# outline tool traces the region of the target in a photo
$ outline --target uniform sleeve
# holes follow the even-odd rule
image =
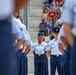
[[[51,45],[50,41],[47,45],[47,51],[50,51],[51,49]]]
[[[22,37],[21,32],[20,32],[16,34],[16,38],[17,40],[22,39]]]
[[[58,41],[58,44],[62,44],[62,42],[60,38],[60,34],[58,37],[57,43]]]
[[[24,40],[28,40],[27,34],[23,31],[21,32],[22,36],[23,41]]]
[[[26,40],[26,46],[31,46],[31,41],[30,40]]]
[[[58,44],[62,44],[61,38],[59,37],[63,36],[61,37],[65,37],[65,34],[63,28],[65,26],[61,26],[63,27],[61,28],[58,36],[58,41],[57,39]]]
[[[21,39],[22,37],[21,32],[17,24],[13,19],[12,22],[12,35],[16,34],[16,39]]]
[[[71,0],[67,0],[65,3],[63,10],[62,17],[61,16],[62,21],[66,23],[73,24],[73,1]]]
[[[64,25],[63,25],[60,31],[60,36],[65,37],[64,29]]]
[[[24,28],[22,27],[24,27],[22,23],[21,23],[19,20],[18,25],[21,31],[22,36],[22,40],[28,40],[27,34],[25,32]]]
[[[19,28],[17,24],[17,22],[14,17],[13,19],[12,17],[11,22],[12,26],[11,24],[12,28],[12,34],[16,34],[16,33],[20,32]]]
[[[26,33],[28,40],[26,40],[26,45],[28,46],[32,46],[31,39],[29,34],[27,30]]]
[[[27,30],[25,25],[23,24],[24,31],[26,32]]]
[[[34,45],[31,39],[31,46],[33,46]]]
[[[46,42],[44,50],[47,51],[47,44]]]

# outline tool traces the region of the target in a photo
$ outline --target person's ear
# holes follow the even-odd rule
[[[21,8],[25,5],[28,4],[29,0],[15,0],[15,11],[19,10]]]

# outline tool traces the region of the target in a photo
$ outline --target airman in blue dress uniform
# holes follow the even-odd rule
[[[45,56],[47,45],[46,46],[45,42],[43,42],[44,33],[43,35],[43,33],[39,33],[38,36],[38,42],[35,42],[33,47],[34,59],[34,64],[35,70],[34,68],[35,72],[34,75],[45,75],[45,72],[46,68],[45,70],[46,66],[45,67],[46,63],[46,54]]]

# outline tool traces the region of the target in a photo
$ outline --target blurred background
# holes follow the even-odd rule
[[[51,2],[48,7],[45,3],[45,2],[49,1],[50,3],[50,0],[30,0],[29,4],[24,7],[19,11],[20,13],[20,15],[23,20],[24,24],[25,24],[28,31],[31,37],[31,39],[33,42],[33,43],[37,41],[37,35],[39,31],[39,27],[40,23],[42,23],[43,18],[44,19],[46,23],[50,25],[51,22],[49,21],[53,19],[54,21],[54,23],[51,23],[55,25],[53,26],[59,25],[60,27],[61,24],[60,17],[63,10],[63,8],[64,0],[52,0],[52,4]],[[32,50],[31,51],[28,55],[28,69],[29,75],[33,75],[34,71],[34,59],[33,55]],[[50,39],[51,34],[51,30],[48,26],[48,32],[46,36],[45,34],[45,40],[47,43]],[[52,15],[53,14],[53,16],[49,16]],[[50,13],[53,12],[55,13]]]

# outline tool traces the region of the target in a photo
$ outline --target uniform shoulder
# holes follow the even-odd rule
[[[25,26],[22,22],[21,25],[24,29],[25,27]]]
[[[17,23],[21,23],[20,20],[19,20],[14,17],[12,17],[12,22]]]
[[[47,42],[43,42],[43,44],[47,45]]]
[[[53,39],[48,42],[51,43],[55,41],[55,39]]]

